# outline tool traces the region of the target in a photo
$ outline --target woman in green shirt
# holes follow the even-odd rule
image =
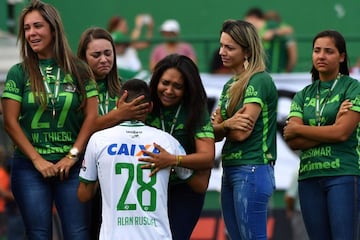
[[[126,101],[127,93],[120,97],[120,91],[122,84],[117,71],[115,48],[112,36],[103,28],[94,27],[85,30],[81,36],[78,47],[78,57],[86,62],[90,67],[95,77],[99,93],[98,100],[98,112],[99,116],[94,125],[96,131],[111,127],[123,121],[131,119],[140,119],[146,112],[148,103],[145,103],[138,106],[138,102],[142,101],[143,96],[141,96],[128,103]],[[101,220],[101,200],[100,189],[97,189],[97,193],[93,199],[91,223],[91,239],[97,240],[99,235]],[[117,102],[119,103],[117,108]]]
[[[154,154],[148,151],[145,151],[151,158],[141,158],[140,160],[152,163],[154,173],[163,168],[176,165],[196,170],[193,176],[189,180],[185,181],[177,178],[176,173],[172,171],[169,187],[168,198],[168,206],[170,226],[174,240],[180,240],[189,239],[202,211],[205,195],[208,185],[211,169],[213,165],[215,153],[214,136],[213,130],[208,111],[206,93],[202,83],[197,65],[190,58],[183,55],[175,54],[171,54],[162,59],[155,67],[150,83],[150,87],[153,106],[153,111],[148,115],[147,122],[150,125],[163,130],[171,134],[179,141],[186,151],[186,155],[178,156],[170,155],[161,148],[161,143],[155,144],[160,150],[160,154]]]
[[[268,202],[275,188],[274,170],[273,166],[276,159],[276,120],[278,95],[275,85],[271,77],[265,70],[264,54],[260,38],[254,26],[246,21],[236,20],[228,20],[223,23],[220,36],[220,53],[224,66],[229,68],[234,72],[234,76],[225,84],[219,100],[218,107],[213,116],[213,123],[216,140],[226,139],[222,151],[222,160],[223,172],[221,192],[221,203],[224,220],[229,236],[233,239],[267,239],[266,230]]]
[[[360,127],[360,81],[349,77],[348,56],[344,37],[338,31],[326,30],[317,34],[313,41],[312,60],[313,64],[311,72],[313,83],[305,87],[294,96],[291,106],[288,123],[284,129],[284,137],[290,147],[295,150],[301,150],[299,174],[299,194],[301,208],[306,228],[310,239],[359,239],[360,221],[360,156],[359,145],[360,139],[359,135]],[[341,104],[346,103],[348,99],[351,105],[349,110],[341,113]]]
[[[89,239],[88,224],[89,205],[79,202],[77,195],[77,188],[79,184],[79,173],[82,160],[78,161],[93,130],[93,126],[97,117],[97,91],[95,82],[91,71],[87,65],[73,55],[67,41],[59,13],[52,5],[34,0],[22,11],[19,21],[19,29],[18,36],[21,52],[22,62],[12,66],[7,75],[4,92],[2,96],[4,123],[5,129],[13,141],[15,148],[12,164],[11,176],[12,190],[25,224],[28,240],[47,240],[52,238],[52,216],[54,203],[61,219],[62,231],[64,239],[82,240]]]

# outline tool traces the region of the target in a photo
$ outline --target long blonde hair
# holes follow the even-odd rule
[[[246,52],[248,57],[247,59],[249,64],[240,75],[233,77],[238,79],[234,82],[231,86],[229,90],[229,102],[227,110],[228,115],[230,116],[234,114],[237,106],[244,96],[250,77],[256,73],[265,71],[266,68],[265,63],[265,56],[261,40],[256,29],[252,24],[245,21],[239,20],[226,20],[223,24],[220,34],[223,32],[229,34],[236,43],[240,45],[244,52]]]
[[[40,104],[44,107],[46,106],[47,100],[40,70],[39,69],[39,61],[37,53],[34,52],[25,38],[24,21],[27,14],[33,11],[38,11],[49,25],[53,34],[53,58],[65,74],[70,74],[78,80],[77,82],[83,100],[85,100],[85,89],[83,80],[87,80],[94,79],[90,68],[73,54],[67,40],[62,21],[58,12],[52,5],[44,3],[38,0],[32,0],[27,7],[23,9],[19,21],[18,41],[21,45],[20,50],[20,54],[23,60],[22,64],[26,74],[28,74],[33,93],[39,97]],[[84,106],[84,102],[80,106]]]

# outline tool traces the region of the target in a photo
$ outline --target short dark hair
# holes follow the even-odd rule
[[[265,15],[261,8],[257,7],[253,7],[249,9],[248,10],[245,14],[245,17],[254,16],[260,19],[264,19],[265,17]]]
[[[150,89],[148,85],[145,81],[138,79],[134,79],[131,79],[125,82],[122,87],[120,93],[122,96],[125,90],[128,92],[128,96],[126,100],[126,102],[129,102],[138,97],[142,95],[144,95],[144,98],[142,102],[140,103],[150,102],[151,100],[150,93]]]

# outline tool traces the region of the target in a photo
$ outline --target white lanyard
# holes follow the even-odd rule
[[[180,104],[177,109],[176,113],[173,119],[171,127],[169,134],[172,135],[172,134],[174,130],[175,125],[177,121],[178,115],[179,117],[180,110],[182,106],[181,104]],[[162,130],[165,131],[166,131],[165,126],[163,113],[161,112],[160,116],[161,120]]]
[[[51,102],[52,106],[52,117],[54,118],[56,114],[55,105],[59,95],[60,83],[60,68],[58,68],[57,72],[57,76],[55,81],[54,94],[52,91],[47,81],[47,75],[45,77],[45,73],[44,75],[43,71],[39,65],[39,67],[40,71],[43,78],[43,81],[44,85],[47,95]],[[46,70],[46,74],[52,70],[52,67],[47,67]]]
[[[320,107],[321,103],[320,94],[320,79],[317,87],[316,102],[316,110],[315,108],[316,113],[316,117],[317,125],[320,126],[321,124],[321,120],[324,109],[332,93],[332,92],[336,85],[338,81],[341,76],[340,72],[337,77],[333,83],[329,91],[323,101],[321,108]]]
[[[100,102],[99,100],[99,108],[101,112],[101,114],[102,116],[108,113],[109,100],[109,96],[108,91],[107,92],[106,90],[105,101]],[[103,104],[105,104],[105,110],[104,112]]]

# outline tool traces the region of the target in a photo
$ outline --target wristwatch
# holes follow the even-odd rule
[[[72,147],[69,152],[66,156],[67,157],[71,159],[76,161],[78,160],[79,150],[78,148],[74,147]]]

